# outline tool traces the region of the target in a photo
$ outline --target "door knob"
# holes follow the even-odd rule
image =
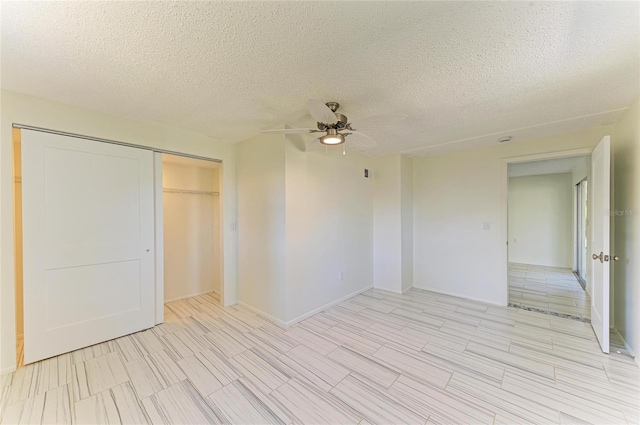
[[[613,255],[615,256],[611,256],[610,258],[611,260],[616,262],[619,261],[620,257]]]
[[[594,260],[598,260],[599,259],[602,264],[603,262],[603,252],[599,252],[601,253],[599,255],[595,254],[592,255],[592,259]]]

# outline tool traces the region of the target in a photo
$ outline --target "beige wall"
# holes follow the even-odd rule
[[[636,356],[640,354],[640,98],[638,98],[618,121],[615,125],[612,140],[613,208],[616,213],[612,216],[613,230],[613,255],[618,255],[621,259],[612,265],[614,308],[614,325]]]
[[[571,173],[559,173],[533,176],[513,177],[509,179],[508,198],[508,241],[509,262],[556,267],[573,268],[573,247],[574,243],[573,232],[573,189]]]
[[[611,133],[612,126],[604,126],[583,131],[503,144],[471,150],[430,157],[414,159],[414,287],[441,292],[503,305],[507,304],[506,259],[506,236],[501,229],[507,229],[502,214],[503,183],[502,168],[503,159],[580,148],[593,148],[603,136]],[[483,230],[485,223],[489,223],[490,230]]]
[[[163,193],[164,259],[164,298],[166,302],[212,291],[219,292],[220,287],[219,212],[219,195],[178,193],[170,191]],[[219,192],[218,183],[218,168],[207,168],[196,165],[201,161],[193,160],[193,166],[163,162],[163,188],[168,189],[189,190],[209,192]]]
[[[34,97],[1,90],[0,153],[0,374],[14,369],[16,362],[15,351],[16,329],[14,221],[12,159],[12,123],[18,123],[127,142],[143,146],[170,150],[223,160],[222,170],[224,241],[224,274],[223,295],[226,304],[233,304],[236,300],[236,233],[230,230],[236,214],[235,197],[235,151],[232,145],[210,138],[189,133],[172,127],[129,120],[78,107],[74,107]]]
[[[21,131],[17,129],[13,129],[13,147],[14,157],[13,155],[14,202],[15,244],[14,243],[15,255],[15,306],[16,328],[17,337],[22,339],[24,331],[23,308],[23,270],[22,265],[23,257],[22,218],[22,177],[21,154]]]

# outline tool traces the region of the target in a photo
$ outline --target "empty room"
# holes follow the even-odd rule
[[[640,424],[640,203],[640,2],[415,2],[285,1],[209,2],[0,1],[0,424]]]

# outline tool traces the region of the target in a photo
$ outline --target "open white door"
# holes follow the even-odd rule
[[[24,298],[24,362],[29,363],[154,326],[154,186],[153,155],[151,151],[22,129],[22,150]]]
[[[591,206],[592,236],[591,240],[592,262],[592,277],[593,281],[591,299],[591,323],[603,352],[609,354],[609,340],[610,276],[609,272],[610,266],[609,259],[610,237],[610,137],[605,135],[592,153],[592,183]]]

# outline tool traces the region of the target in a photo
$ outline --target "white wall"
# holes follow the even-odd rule
[[[12,92],[1,91],[0,156],[0,374],[13,370],[16,364],[15,349],[16,328],[15,311],[13,217],[12,146],[11,123],[19,123],[116,140],[146,146],[203,156],[222,160],[223,213],[224,229],[224,275],[223,296],[226,306],[236,302],[236,233],[229,230],[236,214],[235,195],[235,151],[232,145],[210,138],[189,133],[182,130],[162,125],[139,122]]]
[[[238,300],[278,320],[286,320],[286,285],[285,168],[284,135],[259,135],[251,139],[237,144],[238,221]]]
[[[164,254],[164,300],[169,301],[184,298],[212,291],[219,292],[220,282],[219,248],[218,244],[219,228],[215,229],[219,213],[217,209],[218,195],[189,194],[172,192],[164,192],[163,196]],[[214,192],[218,192],[218,169],[200,167],[196,165],[185,165],[163,162],[163,188]]]
[[[508,249],[510,262],[556,267],[573,268],[573,189],[571,173],[553,174],[516,177],[509,178],[508,197],[508,230],[509,240]]]
[[[352,151],[343,156],[341,147],[322,149],[316,152],[305,152],[305,141],[299,136],[259,135],[237,145],[238,193],[239,270],[238,274],[240,302],[272,318],[281,325],[290,325],[317,310],[371,287],[373,279],[372,251],[373,241],[373,184],[363,176],[363,168],[371,168],[371,158]]]
[[[614,293],[614,324],[635,355],[640,355],[640,99],[639,97],[616,123],[612,139],[613,201],[613,209],[618,212],[612,216],[614,235],[611,254],[617,255],[622,259],[612,264]]]
[[[413,164],[414,172],[414,286],[425,289],[503,305],[507,304],[506,264],[506,235],[502,235],[503,222],[501,205],[502,193],[502,160],[506,158],[595,146],[603,136],[612,132],[610,125],[577,132],[503,144],[471,150],[415,159]],[[483,230],[485,222],[489,224],[491,230]]]
[[[414,230],[413,223],[413,161],[409,157],[401,156],[401,185],[400,189],[401,195],[401,230],[402,240],[401,244],[402,260],[402,283],[401,285],[402,293],[413,287],[413,264],[414,266],[413,237]]]
[[[326,306],[370,288],[373,281],[373,181],[364,177],[364,168],[372,169],[372,158],[350,150],[343,156],[341,146],[305,153],[303,136],[287,136],[286,152],[286,262],[287,304],[286,322],[291,324]]]
[[[372,177],[374,189],[373,228],[373,265],[374,287],[380,289],[396,292],[401,292],[402,275],[403,271],[402,265],[402,227],[401,160],[399,154],[374,157],[374,167]]]
[[[374,166],[372,177],[374,185],[373,230],[374,241],[373,246],[374,287],[398,293],[402,293],[412,287],[413,283],[413,176],[412,159],[400,154],[392,154],[374,158],[373,162]]]

